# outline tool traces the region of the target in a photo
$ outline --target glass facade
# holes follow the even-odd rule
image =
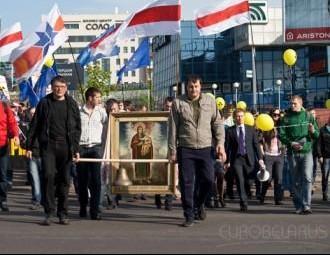
[[[224,97],[227,103],[234,103],[236,91],[233,87],[233,82],[239,82],[238,95],[238,100],[245,100],[249,106],[253,104],[252,85],[252,78],[247,78],[247,72],[252,71],[252,62],[251,49],[235,50],[234,45],[235,38],[233,29],[227,31],[220,36],[200,37],[193,21],[182,21],[180,43],[177,36],[171,36],[170,41],[166,44],[159,43],[159,39],[153,40],[154,62],[154,99],[159,106],[166,96],[174,95],[173,86],[185,81],[189,74],[197,74],[201,76],[203,81],[203,91],[212,92],[211,84],[215,83],[219,86],[216,92],[216,96]],[[281,108],[287,108],[291,94],[298,94],[302,96],[306,106],[323,107],[326,99],[330,97],[330,78],[328,73],[324,72],[319,75],[313,75],[310,69],[311,64],[310,55],[322,49],[314,48],[308,45],[289,46],[285,45],[277,46],[266,45],[256,47],[257,104],[259,108],[270,108],[278,105],[278,97],[280,93]],[[290,70],[284,62],[282,56],[284,51],[289,47],[294,49],[297,53],[298,58],[295,66]],[[281,86],[276,85],[277,79],[282,81]],[[179,56],[180,69],[176,64]],[[177,93],[181,93],[180,86]],[[325,54],[330,51],[324,50]]]

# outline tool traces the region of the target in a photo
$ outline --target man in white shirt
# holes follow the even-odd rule
[[[80,110],[82,132],[80,140],[80,156],[83,158],[102,158],[103,154],[104,145],[107,121],[108,119],[107,114],[104,108],[100,106],[101,100],[101,92],[97,88],[91,87],[85,93],[86,103]],[[90,189],[90,216],[92,220],[101,220],[101,216],[99,213],[99,206],[101,187],[101,163],[89,162],[81,162],[77,164],[78,186],[79,191],[80,213],[81,218],[87,217],[88,193],[88,189]]]

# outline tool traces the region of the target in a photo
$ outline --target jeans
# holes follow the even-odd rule
[[[323,164],[321,165],[322,177],[322,192],[327,194],[328,192],[328,182],[330,171],[330,158],[323,158]]]
[[[293,200],[296,210],[306,210],[311,208],[311,194],[312,190],[313,172],[313,156],[311,152],[305,154],[301,153],[288,153],[288,157],[290,169],[292,170],[293,184],[293,191],[294,193]]]
[[[265,155],[265,163],[267,171],[270,173],[270,177],[268,181],[262,183],[262,197],[264,198],[266,194],[270,184],[273,179],[274,181],[274,200],[277,202],[282,200],[282,188],[283,166],[284,160],[283,156],[273,156]]]
[[[194,149],[178,147],[178,152],[179,180],[181,195],[182,205],[184,212],[184,217],[188,220],[194,219],[194,211],[197,207],[198,210],[202,205],[203,206],[210,191],[211,191],[214,180],[214,170],[212,156],[211,152],[211,148],[199,149]]]
[[[92,217],[96,216],[99,212],[100,197],[101,191],[101,163],[89,162],[82,162],[77,164],[78,185],[79,195],[80,208],[83,209],[87,207],[89,199],[88,198],[88,188],[90,191],[90,214]],[[83,158],[101,158],[101,146],[95,146],[90,148],[84,147],[80,147],[80,156]]]
[[[8,184],[7,179],[7,174],[9,158],[8,153],[8,147],[6,146],[0,148],[0,203],[6,201],[7,199]]]
[[[34,158],[33,156],[33,158],[29,160],[29,170],[31,177],[32,196],[32,201],[37,203],[41,203],[41,190],[40,183],[41,165],[41,158]]]

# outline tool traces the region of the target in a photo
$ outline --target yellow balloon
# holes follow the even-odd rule
[[[226,105],[225,101],[222,97],[218,97],[217,99],[216,97],[216,102],[218,110],[222,110],[225,106]]]
[[[239,101],[236,106],[237,109],[241,109],[245,111],[247,107],[246,103],[243,101]]]
[[[328,99],[327,98],[326,103],[325,105],[327,109],[330,109],[330,99]]]
[[[210,93],[205,93],[210,96],[214,99],[215,99],[215,98],[214,94]]]
[[[54,59],[52,57],[48,57],[45,61],[44,64],[45,66],[49,67],[49,68],[53,66],[54,62]]]
[[[250,126],[254,126],[255,121],[253,115],[249,112],[245,112],[244,117],[244,124]]]
[[[284,52],[283,56],[283,59],[285,63],[289,66],[293,66],[296,62],[297,60],[297,56],[296,51],[295,51],[292,49],[288,49]]]
[[[261,130],[264,131],[269,131],[273,129],[274,127],[274,122],[272,118],[267,114],[260,114],[256,119],[256,127]]]

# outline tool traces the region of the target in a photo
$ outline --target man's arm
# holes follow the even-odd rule
[[[168,124],[169,122],[168,137],[168,142],[169,150],[168,154],[169,159],[174,161],[176,160],[177,146],[177,131],[179,127],[179,116],[178,111],[177,100],[174,100],[170,114]]]

